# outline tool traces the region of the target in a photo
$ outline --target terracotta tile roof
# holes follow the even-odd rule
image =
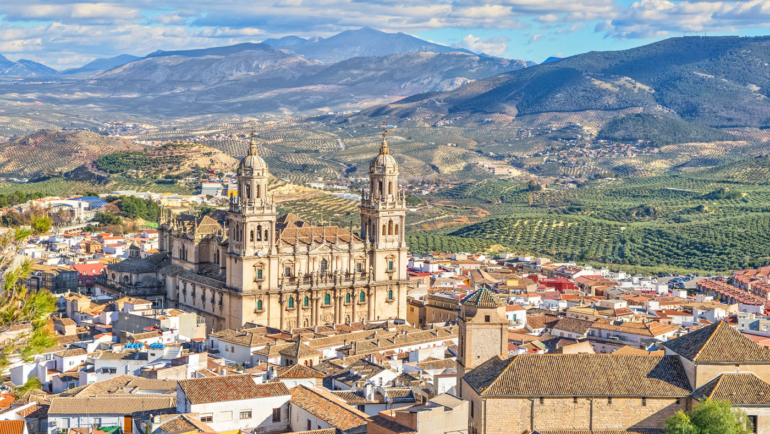
[[[289,395],[289,391],[284,384],[280,382],[257,385],[250,375],[227,375],[222,376],[185,380],[179,381],[179,385],[192,405],[216,402],[236,401],[248,399]]]
[[[424,370],[447,369],[452,368],[452,369],[456,368],[456,362],[451,359],[444,359],[442,360],[437,360],[425,361],[417,363],[416,362],[416,366]]]
[[[80,398],[73,398],[59,397],[53,398],[49,410],[49,415],[106,414],[121,414],[121,415],[144,411],[151,411],[171,409],[175,409],[176,405],[176,397],[168,395],[158,396],[132,396],[121,395],[117,396],[111,396]]]
[[[369,418],[366,414],[358,410],[349,407],[346,402],[334,396],[332,393],[300,385],[292,389],[291,394],[291,403],[303,409],[339,430],[345,431],[366,425]]]
[[[24,430],[24,426],[25,422],[24,420],[4,420],[0,422],[0,434],[22,434]]]
[[[546,314],[548,315],[527,315],[526,319],[527,323],[532,329],[536,329],[551,328],[557,324],[560,318],[556,315]]]
[[[337,432],[336,428],[330,428],[326,429],[321,429],[306,431],[294,432],[291,434],[336,434]]]
[[[266,337],[264,328],[253,328],[251,329],[244,329],[240,330],[226,329],[216,333],[211,334],[210,337],[216,338],[220,341],[248,347],[252,348],[264,345],[268,343],[275,343],[275,339]]]
[[[656,322],[639,322],[615,321],[608,319],[602,319],[597,321],[590,327],[593,329],[607,330],[616,332],[643,336],[648,337],[656,337],[679,330],[678,326],[663,324]]]
[[[308,345],[298,342],[283,349],[279,351],[280,354],[286,356],[296,358],[305,358],[319,356],[321,355],[321,353],[313,349]]]
[[[770,406],[770,385],[762,380],[753,373],[725,373],[716,377],[692,393],[692,397],[698,401],[702,401],[706,399],[719,400],[717,401],[727,400],[734,406],[757,405],[766,406]]]
[[[202,422],[197,418],[184,414],[180,415],[168,415],[172,419],[167,420],[156,427],[153,433],[167,433],[171,434],[196,432],[213,433],[217,432],[213,428]]]
[[[278,378],[324,378],[325,374],[314,369],[300,364],[296,364],[289,367],[279,367],[277,370],[277,374]]]
[[[649,351],[639,348],[632,347],[628,345],[622,347],[611,353],[613,355],[641,355],[648,356],[653,355],[657,355],[661,356],[666,354],[664,350],[654,351]]]
[[[677,356],[620,356],[601,354],[525,354],[506,359],[495,357],[465,375],[464,379],[480,396],[531,396],[540,397],[575,396],[684,397],[690,394],[689,380]]]
[[[552,329],[557,330],[584,335],[588,333],[591,327],[594,323],[593,321],[589,321],[572,318],[561,318],[557,323],[553,325]]]
[[[757,362],[766,363],[770,362],[770,353],[762,346],[757,344],[722,320],[712,325],[704,327],[663,344],[666,348],[691,361],[713,363],[740,363]]]
[[[466,296],[459,301],[462,305],[484,308],[494,308],[505,305],[505,302],[490,290],[486,288],[482,288]]]
[[[64,397],[94,397],[100,395],[114,394],[119,392],[132,393],[136,393],[142,391],[162,391],[175,394],[177,382],[164,380],[150,379],[128,375],[119,375],[108,379],[94,383],[70,389],[61,393],[59,396]]]
[[[280,237],[278,242],[288,246],[318,244],[325,242],[331,244],[339,243],[344,244],[351,242],[351,237],[354,243],[361,243],[362,241],[359,237],[345,229],[337,226],[312,226],[296,227],[293,223],[280,231]]]

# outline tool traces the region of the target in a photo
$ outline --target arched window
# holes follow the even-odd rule
[[[393,290],[389,290],[388,293],[388,299],[391,300],[393,299]]]
[[[383,185],[382,181],[379,181],[379,192],[381,196],[383,193]]]
[[[257,303],[257,310],[260,311],[263,309],[263,304],[262,300],[258,300]]]
[[[308,307],[309,305],[309,297],[305,296],[303,301],[303,305],[304,307]]]
[[[394,194],[392,192],[392,182],[389,182],[388,185],[388,194],[390,195]]]
[[[251,192],[250,185],[246,185],[246,195],[247,199],[251,199]]]
[[[261,241],[261,235],[262,229],[261,225],[258,225],[257,230],[257,240],[260,241]]]
[[[321,274],[323,274],[327,272],[328,265],[328,261],[326,259],[322,259],[320,265],[320,270]]]
[[[262,238],[266,241],[269,241],[269,236],[268,238],[269,231],[266,229],[264,232],[264,238]]]
[[[395,232],[394,230],[395,235],[399,235],[399,226],[397,223],[395,226]]]
[[[327,293],[324,297],[324,303],[325,305],[329,305],[331,304],[330,295],[328,294]]]
[[[289,308],[293,308],[294,306],[294,299],[293,297],[289,297],[288,302],[288,306]]]
[[[365,302],[366,298],[365,294],[362,290],[359,295],[359,301],[361,302]]]
[[[256,196],[257,199],[261,198],[261,186],[259,185],[257,185]]]
[[[253,242],[255,241],[255,237],[254,232],[252,229],[250,232],[250,241]]]
[[[382,228],[382,234],[384,237],[387,233],[387,229],[386,225],[383,225]]]
[[[393,235],[393,222],[391,219],[388,223],[388,235]]]
[[[351,301],[351,297],[349,293],[348,292],[345,296],[345,302],[349,304]]]

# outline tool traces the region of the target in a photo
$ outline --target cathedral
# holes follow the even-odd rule
[[[150,257],[129,259],[107,267],[106,285],[121,289],[122,294],[142,295],[140,288],[162,288],[166,305],[197,313],[205,318],[209,332],[229,328],[238,328],[249,323],[285,329],[330,324],[405,318],[407,289],[407,248],[404,233],[406,211],[405,196],[398,188],[398,166],[383,138],[379,154],[370,164],[369,191],[363,194],[360,207],[361,219],[360,235],[339,226],[313,225],[292,214],[279,217],[268,185],[269,173],[267,164],[258,154],[257,144],[252,136],[248,153],[240,162],[237,170],[238,196],[231,198],[228,212],[220,218],[163,214],[159,228],[159,253]]]

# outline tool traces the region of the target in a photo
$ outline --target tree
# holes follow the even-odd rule
[[[708,399],[699,404],[691,411],[689,415],[680,410],[673,416],[665,421],[665,434],[747,434],[753,432],[753,428],[745,412],[737,408],[733,408],[729,401],[713,401]]]
[[[527,187],[529,191],[538,191],[542,190],[542,186],[538,182],[534,180],[530,180],[528,183],[528,187]]]
[[[31,225],[32,229],[35,234],[47,233],[51,229],[52,225],[52,219],[45,215],[41,215],[33,218]]]
[[[2,294],[0,294],[0,333],[5,332],[15,326],[29,324],[26,330],[0,348],[0,370],[6,369],[10,363],[9,358],[18,357],[25,361],[29,361],[35,355],[56,344],[57,340],[48,327],[47,321],[50,315],[57,310],[56,299],[47,291],[29,291],[25,283],[31,271],[32,263],[29,259],[25,259],[17,253],[26,243],[31,234],[31,230],[17,230],[0,237],[0,269],[4,270],[2,277]]]

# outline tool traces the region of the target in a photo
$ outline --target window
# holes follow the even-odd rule
[[[356,270],[356,272],[362,272],[363,270],[363,264],[362,262],[358,262],[355,264]]]
[[[252,417],[252,411],[250,410],[241,410],[239,416],[240,419],[251,419]]]
[[[642,400],[642,406],[646,406],[647,404],[646,397],[643,397]]]
[[[573,397],[573,403],[576,404],[578,403],[578,399],[577,397]]]
[[[388,194],[391,195],[392,193],[392,182],[388,182]]]
[[[393,269],[394,271],[394,261],[390,260],[388,262],[388,270],[392,271]]]
[[[382,228],[382,235],[384,236],[386,235],[386,231],[387,231],[386,225],[383,225]]]
[[[262,300],[258,300],[257,303],[257,310],[260,311],[264,308],[263,307]]]
[[[365,294],[362,290],[359,295],[359,301],[361,302],[365,302]]]
[[[473,418],[474,416],[474,403],[475,402],[471,401],[470,406],[470,417]]]
[[[310,420],[307,420],[307,431],[311,431],[312,429],[312,425]]]
[[[399,235],[399,227],[397,223],[395,226],[395,235]]]
[[[303,305],[304,307],[308,307],[309,305],[309,297],[305,296],[303,301]]]
[[[539,399],[539,403],[542,404],[544,404],[544,397],[540,397]]]
[[[612,403],[612,397],[608,397],[608,404],[611,405]]]
[[[393,235],[393,222],[391,219],[388,224],[388,235]]]
[[[331,303],[330,299],[330,295],[328,294],[327,293],[324,297],[324,304],[326,305],[330,305]]]
[[[323,274],[327,272],[328,265],[328,261],[326,259],[322,259],[320,263],[320,273]]]
[[[258,269],[257,272],[257,279],[263,279],[263,271],[262,269]]]
[[[253,242],[255,241],[255,237],[254,232],[252,229],[250,232],[250,241]]]
[[[213,414],[209,413],[207,414],[201,414],[201,419],[200,417],[201,422],[213,422]]]
[[[291,267],[285,267],[284,270],[284,276],[287,277],[291,277]]]
[[[349,304],[351,301],[351,297],[349,293],[348,292],[345,296],[345,303]]]
[[[294,299],[293,297],[289,297],[288,302],[288,306],[289,308],[293,308],[294,306]]]
[[[677,398],[676,400],[676,404],[679,405],[680,405],[680,398]]]
[[[393,300],[393,292],[394,291],[390,290],[388,292],[388,298],[389,300]]]
[[[750,423],[753,428],[751,432],[755,433],[759,432],[758,425],[757,426],[758,419],[756,415],[750,415],[749,414],[748,419]]]
[[[490,317],[489,315],[485,315],[485,322],[490,322]]]
[[[91,419],[92,421],[91,425],[94,426],[101,426],[101,418],[96,418],[96,417]]]
[[[280,422],[281,420],[281,409],[279,408],[274,408],[272,412],[272,422]]]

